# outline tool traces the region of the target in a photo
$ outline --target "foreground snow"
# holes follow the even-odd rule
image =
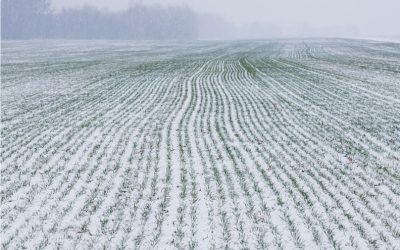
[[[4,249],[37,248],[97,249],[106,248],[150,249],[189,248],[278,248],[282,249],[351,248],[399,248],[400,241],[400,45],[395,43],[331,39],[323,40],[210,43],[48,42],[4,42],[2,51],[1,172],[1,242]]]

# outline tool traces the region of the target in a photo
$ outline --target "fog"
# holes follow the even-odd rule
[[[400,38],[400,32],[400,0],[282,0],[148,0],[144,1],[124,0],[51,0],[51,11],[58,12],[67,9],[77,9],[90,6],[104,12],[121,13],[137,5],[152,6],[162,6],[166,9],[170,6],[177,6],[188,9],[195,14],[197,22],[196,27],[196,39],[244,39],[286,37],[337,37]],[[186,25],[180,22],[178,25]]]
[[[128,8],[115,11],[100,9],[94,6],[89,5],[71,8],[62,8],[55,10],[47,0],[3,0],[2,3],[1,29],[2,39],[83,39],[87,40],[91,39],[110,40],[193,40],[198,38],[198,27],[196,14],[190,9],[184,6],[167,6],[138,4],[132,5]]]

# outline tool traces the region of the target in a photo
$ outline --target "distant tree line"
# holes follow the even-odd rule
[[[142,40],[147,39],[152,40],[175,39],[196,39],[198,32],[196,14],[188,8],[179,6],[167,7],[155,5],[150,6],[144,5],[136,5],[124,11],[115,12],[101,11],[92,7],[86,7],[79,9],[65,9],[59,12],[52,12],[48,0],[1,0],[1,31],[2,39],[48,39],[125,39]]]

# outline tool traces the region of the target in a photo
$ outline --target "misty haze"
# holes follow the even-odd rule
[[[7,249],[400,249],[400,0],[340,0],[332,1],[310,0],[112,0],[1,0],[1,159],[1,248]]]

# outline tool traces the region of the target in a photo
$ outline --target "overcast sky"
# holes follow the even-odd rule
[[[102,9],[117,10],[128,8],[131,2],[136,3],[150,4],[154,3],[163,4],[173,4],[186,5],[197,12],[206,13],[211,13],[219,16],[227,21],[239,26],[255,23],[273,25],[285,30],[289,30],[288,35],[291,31],[296,32],[307,30],[311,35],[315,32],[322,32],[327,29],[338,30],[339,34],[342,30],[351,30],[357,33],[358,36],[367,36],[400,37],[400,0],[145,0],[141,1],[123,0],[52,0],[55,8],[59,9],[63,7],[78,7],[86,4],[95,6]]]

